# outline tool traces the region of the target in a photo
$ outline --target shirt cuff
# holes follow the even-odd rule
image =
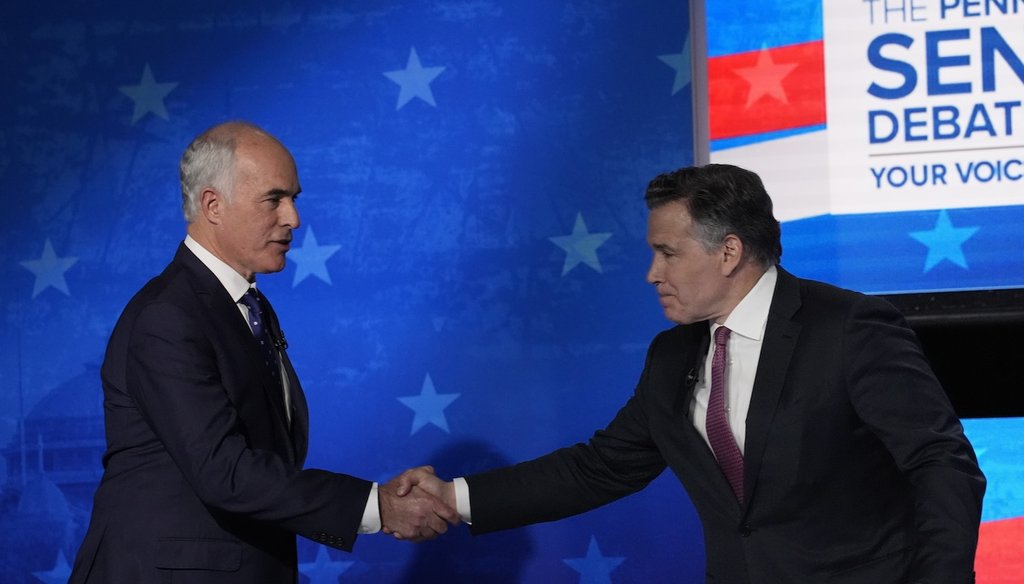
[[[371,534],[378,533],[381,529],[381,521],[378,497],[378,483],[373,481],[371,489],[364,511],[358,533],[361,534]]]
[[[469,487],[467,481],[462,477],[458,477],[453,479],[456,503],[456,510],[460,517],[461,521],[467,524],[472,524]]]

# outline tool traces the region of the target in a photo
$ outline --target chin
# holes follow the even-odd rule
[[[280,262],[273,263],[266,266],[262,273],[274,273],[282,271],[285,267],[286,263],[283,258]]]
[[[691,324],[697,320],[684,314],[682,314],[676,311],[665,311],[665,317],[670,321],[676,324],[681,325],[686,325]]]

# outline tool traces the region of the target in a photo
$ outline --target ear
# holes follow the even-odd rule
[[[722,272],[724,276],[729,276],[733,274],[740,265],[743,258],[744,248],[742,240],[734,234],[727,234],[724,240],[721,248],[722,260]]]
[[[207,187],[199,194],[199,210],[202,216],[211,224],[218,225],[222,222],[224,209],[226,202],[223,196],[217,191],[211,187]]]

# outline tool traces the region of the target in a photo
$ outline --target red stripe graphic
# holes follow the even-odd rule
[[[1021,552],[1024,539],[1024,517],[981,523],[978,548],[975,562],[976,580],[978,584],[1020,584],[1024,578],[1024,556]]]
[[[711,139],[720,139],[821,124],[825,123],[826,115],[823,41],[804,43],[710,58],[708,62],[708,71]]]

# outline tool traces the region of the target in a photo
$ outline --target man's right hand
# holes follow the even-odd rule
[[[428,493],[439,500],[452,509],[457,510],[454,484],[450,481],[444,481],[435,475],[432,467],[426,466],[410,469],[397,476],[391,481],[397,488],[397,494],[401,497],[413,492],[418,488]]]
[[[432,467],[424,466],[408,470],[378,488],[379,505],[383,531],[400,539],[410,540],[416,542],[430,540],[447,531],[448,523],[455,525],[459,523],[459,517],[455,509],[454,489],[450,483],[445,483],[435,475]],[[444,494],[446,484],[450,492],[447,499]]]

